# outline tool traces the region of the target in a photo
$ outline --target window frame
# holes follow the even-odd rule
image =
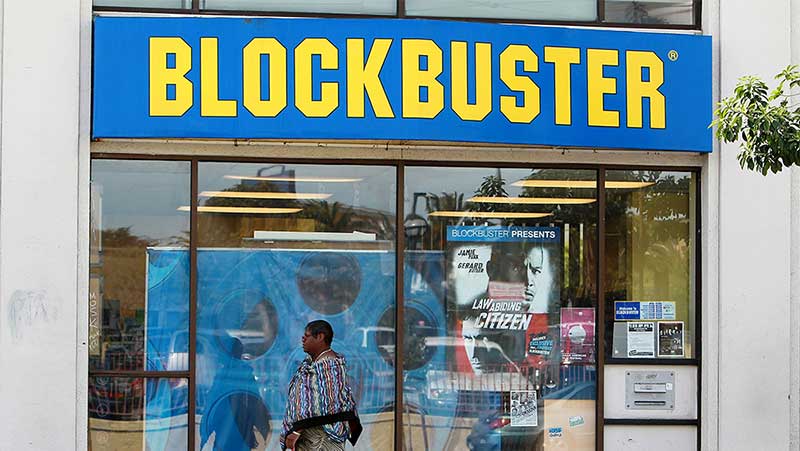
[[[188,379],[187,450],[196,450],[196,376],[197,299],[198,199],[198,167],[201,162],[229,162],[275,164],[347,164],[373,166],[393,166],[396,172],[396,197],[395,336],[395,359],[394,449],[404,449],[405,433],[403,429],[403,380],[402,373],[404,354],[403,350],[405,322],[404,275],[405,239],[404,216],[405,168],[419,166],[454,167],[492,167],[558,169],[589,169],[597,172],[597,228],[596,253],[598,262],[595,275],[597,291],[595,322],[597,389],[595,407],[595,450],[604,451],[603,434],[606,425],[657,425],[662,426],[681,425],[697,427],[697,450],[701,447],[702,335],[702,217],[702,193],[701,166],[549,163],[494,161],[442,161],[390,159],[362,159],[272,158],[217,156],[154,155],[98,152],[91,154],[90,160],[141,160],[186,161],[190,163],[190,179],[191,199],[190,226],[189,368],[185,371],[99,371],[88,369],[88,376],[158,378],[183,378]],[[690,172],[696,177],[695,228],[695,316],[694,357],[679,359],[624,359],[606,358],[605,333],[606,312],[605,291],[606,173],[611,170],[640,170]],[[697,370],[697,418],[685,420],[663,419],[650,420],[605,418],[604,409],[604,372],[606,365],[649,366],[695,366]],[[85,426],[89,432],[88,420]]]
[[[126,7],[94,6],[92,10],[96,13],[112,12],[129,13],[145,13],[187,15],[222,16],[243,16],[298,17],[339,18],[377,19],[422,19],[454,21],[519,24],[577,26],[586,26],[606,28],[617,28],[702,31],[702,0],[692,0],[693,9],[692,14],[693,24],[644,24],[620,22],[605,22],[606,0],[596,0],[597,13],[594,21],[545,20],[539,19],[516,19],[469,17],[448,17],[417,15],[410,15],[406,13],[405,0],[396,0],[395,14],[377,15],[371,14],[295,12],[276,10],[258,11],[229,9],[231,10],[200,9],[200,0],[192,0],[191,8]]]

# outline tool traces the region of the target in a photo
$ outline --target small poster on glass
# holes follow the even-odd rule
[[[510,423],[512,427],[516,427],[521,426],[525,427],[530,426],[538,426],[538,406],[537,395],[535,391],[510,391]]]
[[[658,357],[665,357],[669,358],[684,357],[684,324],[682,321],[658,322]]]
[[[627,358],[655,358],[655,323],[651,322],[629,322],[627,325]]]

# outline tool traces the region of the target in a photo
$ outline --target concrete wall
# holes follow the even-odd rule
[[[718,349],[705,347],[706,359],[718,358],[719,374],[717,380],[705,380],[706,390],[718,390],[718,450],[790,450],[791,422],[795,415],[791,408],[790,396],[797,385],[792,382],[791,356],[799,350],[789,348],[796,326],[791,320],[790,298],[791,242],[798,231],[792,229],[791,171],[766,177],[741,170],[736,159],[738,145],[722,145],[718,157],[719,162],[719,315],[717,322],[719,336]],[[720,80],[722,96],[729,95],[740,75],[751,74],[770,78],[791,61],[791,0],[775,0],[756,2],[749,0],[720,0],[718,39],[721,63]]]
[[[14,1],[0,1],[1,34],[0,137],[0,321],[0,407],[3,419],[0,423],[0,450],[63,450],[86,445],[78,439],[86,425],[77,419],[85,416],[85,408],[76,401],[85,397],[85,378],[79,382],[77,358],[84,353],[78,343],[77,301],[79,290],[79,268],[84,260],[78,247],[86,232],[79,230],[79,152],[88,150],[88,140],[80,137],[81,87],[88,89],[88,81],[80,78],[81,29],[82,3],[78,0]],[[88,120],[88,110],[82,113]]]

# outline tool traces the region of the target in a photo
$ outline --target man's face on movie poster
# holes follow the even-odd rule
[[[500,299],[517,300],[522,302],[523,310],[530,313],[545,313],[549,310],[550,298],[549,293],[552,282],[552,269],[549,264],[549,249],[540,243],[498,243],[492,247],[490,259],[487,263],[487,295],[493,299]]]
[[[524,337],[533,315],[546,313],[557,305],[553,284],[555,272],[559,267],[553,268],[550,257],[556,244],[515,242],[511,243],[461,243],[451,248],[451,296],[455,296],[466,358],[475,374],[497,371],[510,367],[524,358]]]

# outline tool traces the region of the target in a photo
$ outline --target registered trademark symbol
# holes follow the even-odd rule
[[[671,50],[668,52],[668,56],[669,60],[674,62],[674,61],[678,60],[679,56],[678,52],[675,50]]]

